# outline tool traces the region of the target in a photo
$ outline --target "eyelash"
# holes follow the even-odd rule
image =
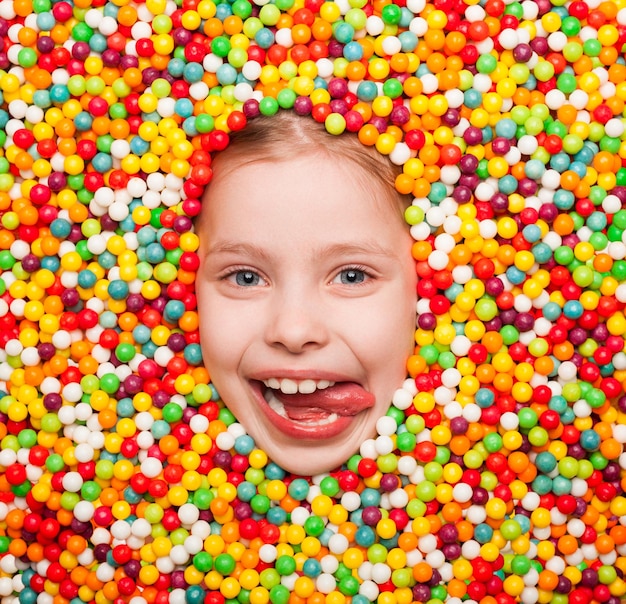
[[[361,265],[351,265],[344,267],[337,271],[336,275],[331,282],[338,278],[341,274],[346,272],[353,271],[361,273],[365,276],[364,280],[360,282],[349,284],[343,284],[341,285],[363,286],[370,280],[374,277],[369,270],[365,267]]]
[[[362,273],[365,278],[361,281],[353,283],[339,283],[342,285],[350,285],[354,287],[364,286],[371,279],[375,278],[366,266],[359,265],[348,265],[337,270],[334,277],[331,279],[330,283],[334,283],[336,279],[340,277],[344,273],[352,271]],[[241,273],[249,273],[266,282],[268,281],[263,275],[256,270],[245,266],[234,267],[219,277],[220,280],[227,281]],[[255,287],[259,286],[258,284],[245,286],[235,282],[234,285],[244,288],[249,287]]]
[[[223,281],[227,281],[232,278],[239,274],[244,273],[249,273],[254,275],[263,281],[267,282],[266,278],[256,270],[245,266],[239,267],[233,267],[227,272],[220,276],[219,279]],[[235,282],[233,284],[239,287],[245,288],[246,287],[253,287],[259,285],[252,285],[248,286],[240,285]]]

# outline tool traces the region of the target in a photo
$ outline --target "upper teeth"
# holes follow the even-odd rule
[[[264,384],[269,388],[276,390],[280,390],[283,394],[294,394],[298,393],[305,394],[310,394],[319,389],[325,389],[334,385],[334,382],[326,380],[311,380],[313,379],[297,380],[271,378],[267,380],[263,380]]]

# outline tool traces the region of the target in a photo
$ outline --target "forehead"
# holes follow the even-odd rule
[[[358,158],[344,154],[331,153],[323,149],[304,154],[288,155],[264,155],[254,149],[252,154],[245,153],[243,148],[237,147],[231,151],[227,150],[217,156],[213,164],[213,178],[204,191],[201,211],[198,221],[202,221],[210,212],[208,208],[230,200],[239,195],[247,195],[258,199],[270,196],[265,202],[270,203],[275,194],[295,195],[315,199],[330,195],[339,204],[344,196],[363,200],[360,210],[364,210],[373,202],[368,211],[373,209],[389,217],[395,216],[406,227],[404,220],[404,211],[410,202],[408,196],[400,195],[386,179],[380,175],[380,170],[375,169],[380,160]]]
[[[197,230],[203,249],[207,251],[222,242],[228,242],[231,250],[239,242],[254,242],[258,245],[301,250],[342,243],[358,244],[367,241],[379,241],[385,248],[397,248],[401,237],[408,236],[409,228],[400,215],[396,206],[382,194],[380,182],[368,187],[369,180],[364,184],[343,166],[326,158],[322,161],[318,158],[306,160],[296,158],[285,162],[254,162],[216,174],[203,199],[203,208],[197,223]]]

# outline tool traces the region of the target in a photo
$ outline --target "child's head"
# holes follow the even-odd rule
[[[394,188],[395,169],[387,159],[349,135],[334,137],[313,120],[285,113],[252,121],[214,161],[214,176],[205,194],[197,228],[201,243],[201,264],[197,284],[203,357],[212,379],[224,401],[260,446],[284,469],[304,475],[330,471],[348,459],[365,439],[373,436],[378,418],[386,413],[393,393],[406,375],[406,359],[412,351],[415,322],[416,278],[411,253],[412,240],[402,214],[404,201]]]

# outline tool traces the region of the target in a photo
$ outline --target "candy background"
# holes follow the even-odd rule
[[[626,594],[625,399],[626,209],[625,79],[626,5],[625,1],[382,0],[171,1],[1,0],[0,94],[0,272],[0,592],[3,604],[166,604],[346,604],[432,602],[617,604]],[[312,478],[288,475],[264,454],[223,406],[201,362],[194,284],[198,241],[191,224],[211,175],[211,154],[228,145],[228,132],[245,127],[247,119],[290,109],[323,123],[332,135],[355,136],[404,167],[396,188],[416,198],[406,217],[416,241],[413,251],[420,279],[415,354],[409,359],[408,378],[373,437],[337,472]]]

